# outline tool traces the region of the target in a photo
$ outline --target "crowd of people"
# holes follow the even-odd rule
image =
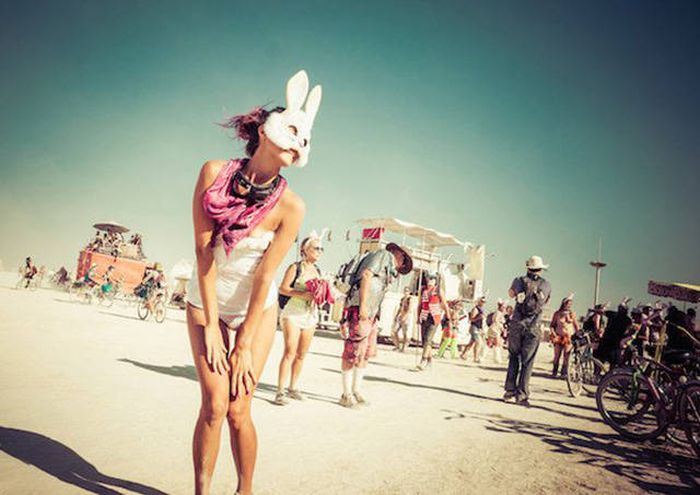
[[[142,245],[142,236],[138,233],[131,234],[127,241],[123,234],[119,232],[97,230],[94,237],[89,241],[85,247],[86,250],[93,251],[115,257],[122,257],[140,260],[145,258]]]

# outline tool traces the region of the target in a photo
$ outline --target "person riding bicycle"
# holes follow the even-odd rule
[[[141,297],[145,299],[146,305],[149,310],[153,312],[153,304],[157,296],[162,293],[165,286],[165,277],[162,270],[162,265],[159,263],[155,263],[152,269],[148,270],[139,286],[144,288],[141,291]]]
[[[105,295],[113,291],[114,287],[114,266],[110,265],[103,276],[103,282],[101,286],[102,295]]]
[[[97,263],[92,263],[87,271],[84,275],[80,285],[85,285],[89,287],[93,287],[98,285],[97,278]]]
[[[23,284],[26,289],[29,286],[38,271],[37,267],[34,264],[30,256],[25,259],[25,264],[21,269],[23,276]]]

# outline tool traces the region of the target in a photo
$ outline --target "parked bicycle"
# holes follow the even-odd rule
[[[631,440],[642,441],[656,438],[664,434],[676,440],[680,440],[678,432],[683,432],[696,455],[700,458],[700,374],[700,357],[695,353],[688,351],[669,351],[664,354],[663,363],[638,354],[632,359],[633,367],[616,368],[603,377],[599,384],[596,394],[596,404],[603,420],[622,436]]]
[[[605,364],[593,356],[592,332],[585,330],[581,330],[572,336],[572,344],[573,348],[570,355],[567,370],[566,381],[569,392],[572,397],[578,397],[582,391],[592,395],[595,393],[602,376],[606,373],[607,369]]]

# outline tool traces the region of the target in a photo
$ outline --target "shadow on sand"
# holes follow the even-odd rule
[[[65,445],[44,435],[14,428],[0,427],[0,451],[25,463],[29,464],[62,481],[92,493],[110,495],[119,495],[124,492],[115,490],[109,487],[117,488],[144,495],[165,495],[166,492],[135,482],[105,475],[77,453]]]
[[[480,400],[499,402],[503,402],[500,397],[490,397],[469,392],[450,388],[418,383],[414,383],[382,377],[366,375],[364,379],[371,382],[382,382],[392,384],[400,385],[412,388],[431,390],[464,396]],[[568,411],[561,411],[541,404],[535,399],[531,401],[530,409],[535,409],[584,420],[588,421],[592,421],[591,416],[584,416]],[[340,374],[340,370],[322,368],[323,371]],[[513,404],[512,407],[523,407]],[[594,421],[601,421],[596,419]]]
[[[144,363],[121,357],[118,361],[131,364],[137,367],[165,375],[186,379],[198,382],[197,372],[193,365],[175,366],[161,366]],[[332,397],[307,391],[308,390],[302,390],[303,395],[308,399],[336,404],[337,399]],[[263,382],[259,382],[256,388],[256,392],[262,392],[273,395],[277,393],[277,386]],[[273,400],[266,397],[256,395],[254,398],[276,405]]]
[[[618,435],[593,432],[581,429],[563,427],[542,423],[512,419],[496,414],[486,414],[448,410],[442,410],[447,414],[446,420],[464,419],[472,421],[476,420],[484,423],[487,430],[502,433],[512,433],[532,436],[549,445],[552,451],[565,454],[575,454],[581,456],[580,463],[598,467],[628,480],[646,492],[673,495],[695,494],[700,493],[700,468],[688,453],[667,445],[659,446],[627,442]],[[677,477],[678,483],[660,479],[657,474],[661,471]]]

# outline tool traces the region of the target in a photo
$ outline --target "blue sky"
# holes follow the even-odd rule
[[[700,141],[700,6],[695,2],[319,2],[70,2],[43,3],[2,2],[0,18],[0,259],[11,269],[27,254],[50,266],[72,265],[95,220],[115,219],[143,233],[147,255],[170,265],[181,258],[193,259],[190,200],[198,169],[208,159],[240,156],[241,146],[213,123],[262,103],[282,104],[285,79],[302,67],[324,88],[324,99],[316,122],[309,166],[286,173],[292,187],[306,199],[308,212],[303,232],[328,226],[336,233],[322,266],[332,270],[356,248],[340,235],[356,218],[393,215],[487,245],[486,285],[494,296],[501,296],[530,254],[541,254],[552,266],[549,274],[557,300],[573,290],[580,310],[592,299],[593,270],[588,266],[602,237],[604,259],[611,264],[603,273],[602,296],[615,302],[627,293],[640,301],[650,278],[700,283],[698,201]]]

